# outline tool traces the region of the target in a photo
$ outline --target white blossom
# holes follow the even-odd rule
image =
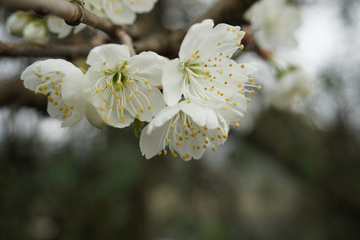
[[[127,45],[108,44],[96,47],[90,51],[87,62],[90,66],[85,76],[86,84],[84,91],[86,99],[95,107],[105,122],[109,125],[120,128],[128,126],[137,118],[141,121],[150,121],[156,113],[165,107],[163,96],[160,91],[156,86],[159,86],[162,72],[162,68],[166,60],[162,57],[152,52],[144,52],[138,55],[131,57]]]
[[[279,109],[285,110],[290,108],[297,101],[308,95],[311,91],[311,86],[315,78],[314,75],[307,71],[299,68],[299,69],[290,70],[280,77],[280,79],[276,82],[271,91],[269,96],[271,105]]]
[[[281,47],[287,47],[292,48],[297,46],[297,42],[292,33],[301,25],[300,12],[298,8],[286,2],[286,0],[262,0],[257,2],[244,14],[244,18],[251,23],[255,40],[260,48],[268,50],[275,50]]]
[[[187,100],[194,101],[205,106],[211,107],[223,110],[229,110],[228,114],[224,113],[233,120],[242,117],[242,112],[246,107],[246,103],[251,101],[243,95],[247,92],[254,93],[244,87],[259,87],[252,83],[252,79],[247,76],[256,71],[256,65],[252,63],[238,64],[230,58],[238,49],[243,48],[241,41],[244,36],[245,32],[241,31],[239,26],[234,27],[226,24],[219,24],[213,28],[214,24],[212,20],[205,20],[201,23],[195,24],[190,28],[181,45],[179,53],[179,58],[172,60],[165,65],[162,79],[162,83],[164,90],[164,98],[167,105],[172,106],[176,104],[182,97]]]
[[[74,125],[82,119],[85,113],[87,103],[83,96],[83,88],[84,84],[83,79],[84,75],[83,72],[72,64],[64,60],[58,59],[49,59],[51,60],[37,61],[25,69],[20,78],[24,81],[24,86],[29,89],[35,92],[35,94],[42,94],[47,96],[48,102],[47,110],[50,116],[55,116],[64,119],[62,126],[63,127]],[[93,118],[100,118],[98,114],[90,116]],[[101,124],[97,126],[101,128]]]
[[[197,159],[201,158],[206,148],[212,146],[212,150],[216,151],[215,145],[219,145],[224,144],[228,135],[229,127],[222,115],[213,109],[202,106],[193,102],[186,101],[183,101],[173,106],[162,109],[146,127],[144,128],[140,138],[140,148],[143,155],[148,159],[158,154],[164,153],[165,156],[168,152],[165,148],[169,145],[170,154],[177,158],[177,152],[185,160]]]
[[[31,43],[40,44],[46,44],[49,40],[50,38],[48,30],[46,24],[43,20],[37,20],[31,22],[26,25],[23,31],[23,35],[26,41]]]
[[[143,13],[148,12],[152,10],[157,0],[102,0],[102,6],[106,14],[111,21],[116,24],[131,24],[135,21],[136,17],[136,13]]]
[[[9,16],[7,20],[6,25],[9,30],[11,35],[18,36],[23,36],[23,30],[27,24],[33,20],[34,18],[33,14],[29,12],[17,11]]]
[[[50,16],[47,20],[47,25],[50,31],[50,32],[54,33],[58,35],[58,38],[64,38],[68,36],[74,28],[74,32],[75,34],[81,31],[86,28],[86,25],[82,23],[75,27],[69,25],[62,19],[58,17],[54,16]]]

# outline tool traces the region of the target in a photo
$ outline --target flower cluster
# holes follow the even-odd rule
[[[199,159],[208,147],[215,151],[217,145],[224,144],[228,136],[230,125],[240,126],[237,122],[243,117],[248,103],[252,100],[244,95],[255,93],[251,88],[259,88],[248,75],[256,71],[255,63],[238,64],[230,58],[237,50],[242,49],[241,40],[245,33],[238,28],[223,23],[215,26],[212,20],[205,20],[192,26],[185,37],[179,52],[179,58],[168,61],[153,52],[144,52],[131,57],[127,46],[114,44],[101,45],[92,49],[89,54],[86,63],[90,66],[85,73],[74,65],[63,60],[48,60],[36,62],[27,68],[21,76],[25,87],[48,98],[48,111],[51,116],[56,116],[64,119],[62,126],[70,126],[81,120],[85,116],[95,127],[102,128],[106,125],[119,128],[127,127],[135,121],[150,122],[143,130],[140,139],[141,152],[147,158],[164,153],[170,153],[175,157],[179,154],[184,160]],[[158,89],[162,87],[162,92]]]
[[[256,71],[255,63],[238,64],[230,58],[236,51],[243,48],[241,41],[246,32],[240,31],[240,27],[235,27],[225,24],[218,24],[215,28],[212,20],[205,20],[201,23],[194,24],[189,30],[182,43],[179,53],[179,58],[169,61],[164,67],[162,82],[165,102],[168,106],[157,115],[144,130],[140,140],[140,149],[147,159],[157,154],[166,153],[165,147],[169,145],[170,153],[177,157],[176,150],[184,160],[197,159],[201,157],[206,147],[211,146],[213,151],[217,150],[215,145],[223,144],[227,138],[230,124],[234,123],[238,126],[237,122],[243,117],[247,104],[252,99],[245,97],[245,93],[253,94],[254,90],[246,89],[253,87],[260,89],[248,75]],[[147,141],[151,137],[162,138],[159,142]]]
[[[12,35],[22,37],[24,37],[27,42],[38,44],[46,44],[50,38],[48,29],[46,25],[46,21],[43,19],[37,18],[36,15],[31,12],[17,11],[11,15],[7,20],[6,25]]]

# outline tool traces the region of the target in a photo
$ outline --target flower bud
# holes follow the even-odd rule
[[[35,21],[31,22],[25,26],[23,33],[24,37],[27,42],[38,44],[46,44],[49,40],[49,32],[46,25],[46,22],[41,20],[37,20],[39,21]]]
[[[26,25],[33,20],[33,15],[29,12],[18,11],[9,16],[11,17],[7,19],[6,25],[9,30],[11,35],[17,36],[21,37],[23,34],[23,30]]]

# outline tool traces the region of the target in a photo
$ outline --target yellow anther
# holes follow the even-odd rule
[[[102,118],[108,122],[110,122],[110,121],[106,116],[102,116],[104,117]]]
[[[238,42],[237,41],[236,46],[240,46],[240,42]]]
[[[231,100],[228,98],[225,99],[227,103],[228,102]]]
[[[122,9],[120,8],[118,8],[114,10],[113,13],[115,14],[122,11]]]
[[[232,32],[234,32],[235,34],[236,29],[234,28],[233,27]]]
[[[59,91],[58,93],[56,90],[55,95],[59,95]]]
[[[214,64],[214,68],[215,67],[218,65]]]
[[[240,49],[244,49],[244,45],[242,43],[240,46]]]
[[[196,145],[193,145],[193,149],[196,149]]]
[[[177,146],[181,146],[181,142],[177,142],[176,144]]]
[[[172,129],[176,127],[173,125],[170,126],[171,130]]]
[[[233,102],[233,106],[237,106],[237,103],[235,102]]]
[[[103,111],[105,111],[105,107],[103,107],[99,108]]]
[[[63,112],[63,113],[67,113],[69,109],[69,107],[66,107]]]
[[[177,157],[177,154],[175,154],[171,155],[175,158]]]
[[[205,96],[204,99],[207,100],[209,99]]]
[[[64,109],[61,107],[60,106],[59,111],[62,111]]]
[[[220,135],[218,135],[218,138],[221,139],[223,137]]]
[[[127,103],[130,99],[128,98],[127,98],[125,99]]]
[[[141,116],[137,113],[135,117],[138,118]]]
[[[242,37],[242,34],[239,32],[237,36],[240,37]]]
[[[203,66],[208,67],[208,65],[206,64]]]
[[[219,72],[220,72],[221,75],[223,72],[223,70],[221,68]]]
[[[102,70],[104,71],[102,72],[107,72],[109,70],[106,68]]]
[[[242,84],[238,84],[237,87],[242,87]]]
[[[128,67],[128,65],[125,65],[124,68],[127,69]]]
[[[186,136],[188,136],[188,131],[186,130],[184,131]]]
[[[55,90],[58,91],[60,90],[60,87],[56,86],[58,87],[55,87]]]
[[[41,84],[45,83],[45,81],[41,81]]]
[[[234,65],[230,64],[228,65],[231,67]]]
[[[227,55],[226,58],[229,58],[229,55]]]
[[[148,92],[152,92],[152,89],[150,88],[148,88]]]
[[[117,94],[116,99],[119,99],[120,97],[120,95],[118,95]]]
[[[107,86],[108,87],[110,88],[112,85],[111,83],[108,83]]]
[[[103,97],[103,102],[107,102],[108,101],[104,98]]]
[[[182,141],[184,139],[181,137],[179,137],[179,141]]]
[[[253,78],[249,78],[248,80],[249,82],[253,82],[255,80]]]
[[[205,145],[204,143],[203,148],[206,149],[207,147],[206,143]]]
[[[219,47],[221,45],[221,41],[219,39],[217,43],[218,45]]]
[[[249,98],[248,97],[247,102],[251,102],[251,98]]]
[[[38,91],[42,91],[43,89],[44,88],[40,86],[38,89],[40,90]]]
[[[240,91],[240,92],[243,96],[245,93],[244,91]]]
[[[235,126],[238,127],[239,127],[239,123],[235,123]]]
[[[142,109],[138,110],[142,113],[144,113],[144,110]]]
[[[229,25],[227,28],[227,31],[231,30],[230,29]]]
[[[260,84],[257,89],[260,90],[261,88]]]
[[[152,106],[148,105],[148,109],[151,109],[151,107]]]
[[[164,155],[167,155],[167,150],[164,150]]]
[[[51,81],[52,85],[54,85],[54,81]]]
[[[115,95],[115,91],[113,90],[112,89],[111,94]]]
[[[211,137],[211,141],[214,141],[215,139],[215,137]]]
[[[232,73],[230,73],[229,76],[230,78],[232,75]]]
[[[196,57],[196,53],[192,53],[191,55],[194,59]]]
[[[123,86],[123,83],[121,81],[117,81],[118,86],[121,87]]]
[[[168,139],[167,141],[168,145],[171,141],[171,139]],[[172,154],[173,154],[173,153],[172,152]]]
[[[123,114],[122,114],[118,117],[123,121],[125,121],[125,118]]]
[[[249,94],[254,94],[256,92],[253,90],[251,90]]]
[[[46,90],[48,88],[45,84],[44,89]]]
[[[217,57],[215,57],[214,60],[217,60]]]
[[[145,80],[144,83],[147,84],[150,82],[147,80]]]
[[[162,151],[159,151],[158,153],[159,157],[162,153]]]
[[[58,105],[58,102],[54,102],[54,105]]]
[[[191,128],[192,132],[195,128],[193,125]]]
[[[67,117],[67,114],[63,114],[62,117],[65,118]]]
[[[63,79],[60,79],[59,82],[63,82]]]
[[[74,106],[70,106],[70,109],[74,109]]]
[[[137,71],[134,73],[137,75],[140,73]]]
[[[45,95],[49,94],[47,92],[43,92],[43,95],[47,96]]]
[[[109,105],[108,108],[111,109],[114,107],[111,105]]]
[[[227,138],[227,135],[224,131],[222,134],[223,138]]]
[[[212,151],[216,151],[216,147],[212,147]]]
[[[192,100],[188,100],[187,103],[190,103],[191,101]]]
[[[205,137],[206,135],[206,133],[201,134]]]
[[[229,82],[225,81],[224,84],[227,84]]]
[[[50,78],[50,76],[48,76],[44,79],[49,80]]]
[[[246,66],[243,64],[240,65],[242,69],[243,68]]]

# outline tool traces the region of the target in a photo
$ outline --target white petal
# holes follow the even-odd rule
[[[167,61],[161,56],[153,52],[143,52],[138,55],[136,55],[132,57],[128,60],[128,65],[129,69],[134,69],[138,68],[138,76],[143,77],[147,79],[151,85],[157,86],[161,85],[161,78],[164,65]]]
[[[126,45],[112,44],[107,44],[105,45],[101,45],[96,47],[91,50],[86,61],[86,63],[90,65],[95,71],[102,71],[104,68],[113,69],[116,67],[118,61],[123,62],[129,59],[130,57],[129,49]]]
[[[207,19],[201,23],[197,23],[191,26],[188,31],[182,42],[179,52],[179,56],[182,62],[183,61],[187,61],[190,57],[192,53],[195,53],[206,39],[209,34],[211,34],[211,31],[214,25],[214,24],[213,20]]]
[[[85,101],[83,94],[84,80],[84,76],[83,72],[79,69],[75,67],[73,68],[68,70],[63,78],[62,87],[62,97],[67,105],[75,106],[79,104],[81,102]]]
[[[139,13],[143,13],[151,11],[153,9],[154,5],[157,1],[158,0],[124,0],[124,1],[134,12]]]
[[[127,4],[122,4],[122,1],[118,0],[111,1],[107,0],[103,0],[103,7],[106,14],[111,21],[116,24],[131,24],[135,21],[136,17],[135,13],[131,9]]]
[[[184,72],[179,70],[180,65],[179,63],[179,59],[174,59],[165,64],[164,67],[162,78],[162,83],[164,91],[164,99],[166,104],[170,106],[172,106],[178,103],[178,102],[181,98],[181,96],[184,92]]]
[[[180,110],[179,106],[177,105],[171,107],[167,107],[161,110],[148,125],[149,126],[146,132],[146,134],[151,134],[151,133],[153,130],[162,126],[177,114]]]
[[[140,138],[140,149],[142,153],[143,157],[145,154],[145,159],[149,159],[158,154],[158,152],[162,150],[163,146],[159,144],[164,134],[167,129],[167,125],[162,126],[158,128],[151,132],[151,135],[146,134],[148,131],[149,125],[147,125],[142,131]]]
[[[40,74],[38,71],[40,68],[40,66],[43,61],[38,61],[34,63],[26,68],[21,75],[21,80],[25,81],[24,82],[24,86],[29,89],[33,91],[37,90],[36,89],[40,84],[42,80],[43,79],[35,75],[35,73]]]
[[[58,34],[58,38],[64,38],[68,36],[71,32],[73,28],[72,26],[67,25],[65,21],[62,19],[58,17],[54,16],[50,16],[47,21],[47,25],[50,31],[51,32],[57,34]]]
[[[166,107],[164,102],[162,93],[156,87],[150,86],[151,92],[148,91],[149,87],[144,84],[140,83],[139,82],[138,87],[137,94],[133,94],[127,105],[126,104],[128,111],[135,117],[139,113],[139,120],[146,121],[150,122],[153,117],[162,109]],[[148,108],[148,105],[150,105],[151,109]],[[140,113],[142,109],[143,113]]]
[[[86,28],[87,26],[88,25],[82,23],[80,24],[74,28],[74,33],[76,34],[80,32]]]
[[[87,104],[86,106],[85,115],[88,121],[95,127],[102,130],[105,128],[106,124],[101,118],[98,113],[95,107],[94,108],[91,104]]]
[[[61,126],[64,127],[66,127],[74,125],[77,123],[84,117],[86,105],[86,102],[83,102],[83,103],[76,106],[74,108],[70,116],[63,122]]]

